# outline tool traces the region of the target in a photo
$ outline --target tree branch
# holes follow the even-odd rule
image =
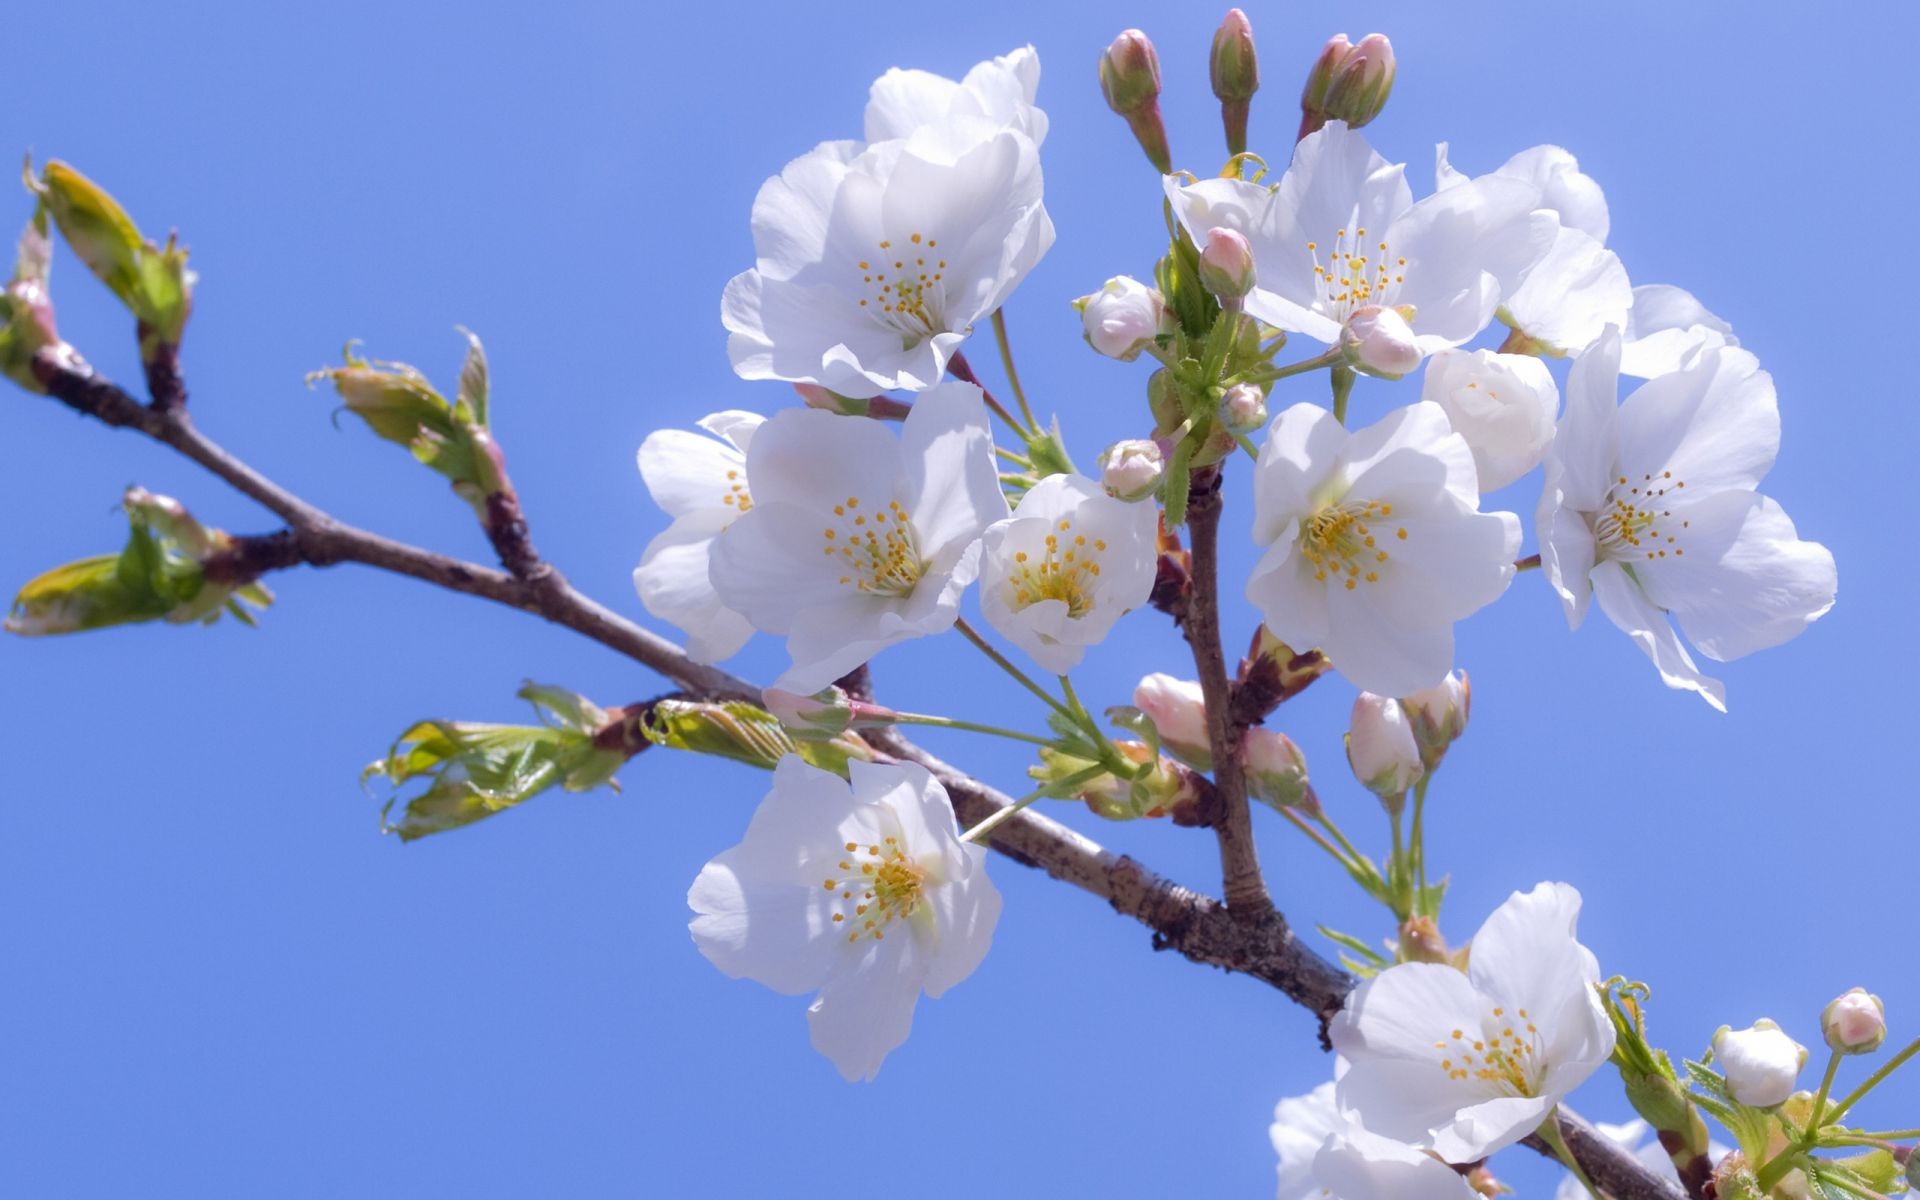
[[[1233,688],[1228,676],[1219,627],[1217,535],[1222,504],[1220,471],[1217,465],[1194,473],[1188,505],[1191,575],[1182,628],[1191,646],[1205,702],[1214,778],[1220,801],[1214,827],[1219,847],[1227,909],[1258,921],[1272,909],[1255,848],[1240,746],[1245,727],[1234,719],[1232,709]]]
[[[532,580],[408,545],[346,524],[283,489],[196,431],[183,407],[149,408],[85,365],[69,366],[43,356],[33,366],[50,396],[112,427],[134,429],[175,449],[285,520],[286,530],[236,539],[233,547],[208,562],[208,573],[235,580],[304,564],[322,567],[351,561],[533,613],[592,639],[661,674],[695,697],[758,701],[759,689],[721,669],[694,662],[677,647],[578,592],[546,563]],[[996,852],[1106,900],[1153,931],[1154,947],[1264,981],[1318,1016],[1323,1030],[1355,980],[1297,939],[1283,916],[1272,908],[1254,865],[1258,905],[1226,905],[1170,882],[1126,855],[1116,855],[1064,825],[1026,809],[999,826],[988,840]],[[1245,794],[1234,741],[1228,743],[1228,688],[1218,632],[1215,546],[1220,503],[1217,480],[1195,479],[1193,503],[1195,599],[1185,623],[1208,694],[1209,722],[1221,788],[1232,778],[1245,819]],[[1594,1181],[1618,1200],[1685,1200],[1680,1192],[1562,1108],[1562,1127],[1568,1144]],[[883,751],[922,765],[943,781],[961,818],[970,826],[1012,801],[888,729],[867,735]],[[1252,854],[1249,820],[1234,853]],[[1526,1144],[1549,1154],[1536,1137]]]

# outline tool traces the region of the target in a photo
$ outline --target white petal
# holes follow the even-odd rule
[[[1312,1193],[1301,1194],[1343,1200],[1475,1200],[1478,1195],[1464,1177],[1445,1164],[1407,1144],[1382,1137],[1354,1124],[1327,1140],[1313,1160],[1313,1176],[1320,1186]]]
[[[1780,423],[1772,377],[1760,369],[1750,353],[1731,346],[1705,351],[1685,369],[1651,379],[1622,401],[1619,415],[1621,474],[1658,491],[1670,487],[1693,498],[1725,488],[1753,490],[1773,464],[1779,447]]]
[[[1395,501],[1429,497],[1444,489],[1468,506],[1477,505],[1480,490],[1471,450],[1465,440],[1453,433],[1445,409],[1435,403],[1423,401],[1390,412],[1373,424],[1355,432],[1345,450],[1345,475],[1349,482],[1349,494],[1362,499]]]
[[[812,1046],[831,1060],[846,1081],[870,1081],[876,1076],[886,1055],[906,1041],[926,970],[926,956],[916,940],[902,932],[899,936],[876,942],[859,963],[844,965],[823,987],[807,1012]]]
[[[1298,540],[1291,535],[1273,542],[1251,573],[1246,586],[1246,597],[1260,612],[1269,631],[1291,646],[1321,647],[1330,635],[1329,598],[1326,583],[1314,580],[1312,568],[1298,557]]]
[[[1345,1128],[1347,1123],[1340,1113],[1334,1099],[1335,1083],[1330,1080],[1304,1095],[1283,1099],[1276,1105],[1269,1135],[1278,1159],[1278,1200],[1324,1200],[1325,1192],[1313,1173],[1315,1156],[1330,1134]]]
[[[683,430],[665,429],[649,434],[638,451],[638,466],[654,503],[673,518],[702,509],[727,510],[724,501],[735,485],[745,488],[745,459],[738,449],[722,441]],[[705,419],[754,417],[745,413],[722,413]]]
[[[1681,369],[1700,349],[1723,345],[1739,345],[1731,325],[1710,311],[1689,292],[1671,285],[1644,285],[1633,289],[1634,300],[1625,329],[1621,369],[1627,374],[1647,378]]]
[[[923,988],[930,997],[938,998],[972,973],[980,964],[989,950],[1002,906],[1002,895],[987,876],[986,849],[969,843],[961,848],[972,864],[968,874],[937,890],[932,897],[939,938],[938,954],[929,965]]]
[[[708,576],[722,604],[744,616],[757,630],[786,635],[798,614],[814,606],[836,604],[858,593],[840,582],[836,561],[821,555],[822,519],[815,510],[781,502],[763,502],[735,521],[713,542]]]
[[[1454,666],[1453,622],[1443,617],[1412,622],[1403,619],[1400,611],[1386,612],[1377,586],[1361,585],[1350,591],[1329,580],[1327,606],[1329,630],[1321,645],[1341,675],[1360,689],[1390,696],[1409,694],[1437,684]]]
[[[1563,225],[1578,230],[1603,243],[1610,232],[1610,219],[1604,195],[1597,182],[1580,171],[1575,157],[1563,148],[1551,145],[1540,145],[1516,154],[1497,170],[1496,174],[1529,181],[1541,189],[1539,207],[1554,210]]]
[[[1464,1106],[1493,1096],[1492,1086],[1472,1077],[1460,1081],[1442,1062],[1460,1063],[1449,1050],[1455,1029],[1470,1037],[1480,1028],[1485,1004],[1464,973],[1440,964],[1413,963],[1396,965],[1360,985],[1328,1027],[1334,1048],[1349,1061],[1349,1069],[1338,1081],[1336,1092],[1342,1110],[1364,1120],[1370,1130],[1404,1141],[1422,1143],[1453,1121]]]
[[[1568,374],[1566,407],[1549,455],[1548,486],[1562,490],[1565,504],[1579,512],[1596,513],[1604,507],[1606,495],[1615,482],[1615,464],[1619,461],[1618,390],[1620,339],[1617,330],[1609,330],[1576,358]]]
[[[1424,198],[1383,234],[1390,254],[1407,259],[1395,302],[1416,307],[1412,324],[1424,350],[1430,353],[1469,340],[1491,321],[1501,292],[1517,285],[1522,275],[1547,252],[1558,226],[1548,214],[1534,212],[1532,187],[1492,175]]]
[[[1350,435],[1328,410],[1312,404],[1300,403],[1287,408],[1272,421],[1256,467],[1253,539],[1264,546],[1291,532],[1294,523],[1317,507],[1315,498],[1338,469]]]
[[[693,513],[679,519],[650,542],[633,576],[638,596],[650,613],[681,628],[687,635],[687,653],[700,662],[715,662],[735,654],[754,632],[746,618],[722,605],[709,579],[710,555],[713,539],[730,520],[725,514]]]
[[[759,272],[768,278],[789,279],[819,257],[825,242],[828,216],[849,164],[862,152],[860,142],[836,141],[819,144],[814,150],[789,162],[778,175],[765,181],[753,204],[752,225]]]
[[[1569,628],[1576,631],[1584,621],[1593,593],[1589,577],[1596,560],[1596,545],[1585,516],[1565,505],[1564,496],[1553,475],[1553,467],[1550,462],[1548,483],[1544,489],[1536,520],[1536,537],[1539,543],[1543,574],[1561,599]]]
[[[1009,508],[999,485],[991,432],[980,389],[965,382],[948,382],[921,392],[902,427],[899,455],[907,475],[907,507],[924,555],[933,556],[954,543],[972,542],[991,523],[1008,516]]]
[[[1339,121],[1333,121],[1300,141],[1276,191],[1276,206],[1291,215],[1294,227],[1308,239],[1331,247],[1338,231],[1364,228],[1377,237],[1412,206],[1411,191],[1404,178],[1404,165],[1390,164],[1372,149],[1364,135]]]
[[[1530,337],[1562,353],[1578,350],[1592,342],[1609,325],[1620,326],[1627,320],[1633,297],[1627,273],[1618,256],[1596,239],[1574,228],[1562,227],[1545,257],[1529,271],[1517,290],[1502,303],[1517,326]]]
[[[1696,692],[1717,711],[1726,711],[1724,684],[1701,673],[1674,631],[1665,613],[1652,604],[1617,562],[1603,561],[1590,573],[1595,595],[1604,614],[1645,652],[1669,687]]]

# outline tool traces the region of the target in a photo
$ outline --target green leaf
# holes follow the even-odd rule
[[[489,426],[489,371],[484,349],[478,336],[463,327],[456,327],[468,340],[469,348],[459,376],[456,404],[466,410],[470,419],[484,428]]]

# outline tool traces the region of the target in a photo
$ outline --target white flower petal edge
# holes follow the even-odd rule
[[[1559,406],[1559,390],[1545,364],[1533,356],[1498,353],[1485,349],[1471,352],[1455,350],[1438,353],[1427,364],[1421,399],[1437,403],[1445,410],[1452,429],[1466,439],[1474,457],[1479,489],[1483,494],[1510,485],[1541,463],[1553,438]]]
[[[1731,325],[1704,307],[1691,293],[1672,285],[1655,285],[1635,287],[1633,304],[1622,332],[1620,372],[1645,379],[1679,370],[1703,349],[1738,344]]]
[[[1462,1175],[1425,1151],[1403,1142],[1382,1136],[1350,1122],[1323,1144],[1313,1159],[1313,1172],[1321,1187],[1316,1195],[1323,1200],[1478,1200],[1479,1195]]]
[[[1030,45],[975,65],[960,82],[917,69],[892,68],[872,84],[864,119],[865,139],[870,143],[909,137],[920,127],[967,119],[982,120],[1023,133],[1037,145],[1043,144],[1048,126],[1046,114],[1034,106],[1040,75],[1038,52]]]
[[[1669,687],[1697,692],[1715,709],[1725,710],[1724,686],[1701,672],[1675,632],[1674,621],[1701,653],[1721,662],[1786,642],[1831,608],[1838,586],[1833,556],[1823,545],[1801,540],[1786,513],[1756,490],[1778,452],[1779,419],[1773,382],[1749,352],[1727,345],[1702,345],[1678,369],[1654,377],[1616,405],[1622,348],[1619,331],[1611,328],[1575,361],[1568,378],[1567,408],[1546,463],[1546,478],[1536,522],[1544,576],[1560,595],[1571,627],[1579,627],[1590,599],[1647,654]]]
[[[673,520],[669,528],[651,540],[632,576],[640,599],[650,613],[681,628],[687,634],[687,652],[698,661],[709,663],[731,656],[743,646],[754,630],[744,617],[721,604],[708,578],[712,541],[753,504],[746,478],[745,451],[765,418],[750,412],[729,410],[707,415],[697,423],[714,437],[706,438],[682,430],[662,430],[647,436],[638,453],[639,470],[652,498]]]
[[[976,322],[997,309],[1053,243],[1053,227],[1042,204],[1042,178],[1036,145],[1026,134],[979,119],[959,119],[918,127],[910,137],[877,143],[830,142],[795,160],[762,187],[752,208],[756,266],[729,281],[721,302],[731,361],[740,377],[815,383],[849,397],[870,397],[891,389],[920,390],[938,383],[952,353]]]
[[[942,785],[918,764],[849,763],[850,782],[788,755],[776,767],[772,788],[755,813],[741,842],[705,865],[689,892],[692,936],[700,952],[731,978],[751,978],[783,994],[819,993],[807,1011],[813,1045],[850,1081],[874,1078],[887,1054],[905,1041],[920,992],[936,998],[977,968],[990,946],[1002,899],[985,872],[986,849],[961,841],[950,801]]]
[[[1437,404],[1423,402],[1391,412],[1374,425],[1351,433],[1321,407],[1297,404],[1275,418],[1255,470],[1253,540],[1267,549],[1247,583],[1247,598],[1260,609],[1271,633],[1290,645],[1322,648],[1345,677],[1363,690],[1391,696],[1411,694],[1439,683],[1453,666],[1453,624],[1499,597],[1511,580],[1520,537],[1519,519],[1510,513],[1479,513],[1479,487],[1471,450]]]
[[[1566,884],[1542,883],[1528,893],[1516,893],[1491,915],[1473,939],[1467,973],[1441,964],[1411,963],[1392,966],[1357,989],[1329,1028],[1334,1047],[1350,1064],[1335,1090],[1341,1109],[1375,1132],[1432,1149],[1447,1162],[1468,1163],[1520,1140],[1611,1055],[1615,1033],[1594,989],[1600,978],[1596,959],[1575,937],[1580,894]]]
[[[1492,174],[1534,188],[1537,210],[1552,214],[1557,226],[1549,249],[1500,304],[1500,318],[1551,354],[1564,355],[1589,345],[1608,325],[1626,322],[1634,298],[1628,275],[1618,256],[1604,246],[1611,224],[1606,202],[1598,183],[1580,171],[1576,157],[1560,147],[1543,144],[1517,154]],[[1436,185],[1443,192],[1471,182],[1450,165],[1446,143],[1436,148]]]
[[[1314,1157],[1329,1137],[1348,1124],[1335,1102],[1335,1083],[1329,1080],[1306,1094],[1281,1100],[1276,1106],[1270,1130],[1270,1138],[1278,1159],[1277,1167],[1278,1179],[1277,1200],[1326,1200],[1327,1192],[1321,1186],[1314,1172]]]
[[[1511,290],[1550,247],[1558,224],[1549,213],[1534,211],[1540,189],[1528,182],[1496,176],[1473,180],[1413,203],[1402,165],[1387,164],[1357,131],[1336,120],[1301,141],[1280,183],[1272,188],[1236,179],[1210,179],[1182,187],[1179,177],[1166,176],[1166,194],[1187,231],[1200,244],[1215,226],[1246,236],[1256,262],[1256,285],[1244,300],[1245,312],[1271,324],[1334,346],[1354,313],[1380,306],[1412,306],[1411,328],[1422,354],[1467,342],[1491,321],[1502,293]]]
[[[807,696],[820,690],[890,645],[949,629],[958,615],[960,596],[978,572],[981,533],[1009,513],[1000,485],[981,391],[971,384],[952,382],[930,388],[916,399],[896,438],[881,422],[811,409],[788,409],[771,418],[757,433],[747,456],[754,504],[714,545],[710,576],[719,598],[763,632],[785,636],[792,665],[771,687]]]
[[[1087,647],[1103,641],[1121,616],[1147,602],[1156,575],[1156,508],[1109,497],[1098,484],[1081,476],[1053,475],[1043,479],[1023,496],[1010,517],[991,526],[983,537],[980,604],[986,620],[1052,674],[1064,674],[1080,662]]]

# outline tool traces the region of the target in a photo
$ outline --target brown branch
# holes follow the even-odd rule
[[[285,520],[287,530],[243,538],[208,566],[237,580],[303,564],[323,567],[351,561],[533,613],[592,639],[665,676],[693,696],[757,700],[758,689],[720,669],[693,662],[676,646],[577,592],[549,567],[541,583],[404,544],[343,523],[281,488],[195,430],[184,409],[151,409],[87,367],[39,359],[34,368],[49,393],[75,410],[117,428],[133,428],[178,451]],[[1229,906],[1172,883],[1125,855],[1115,855],[1074,830],[1027,809],[1005,822],[988,838],[995,852],[1107,900],[1113,908],[1152,929],[1154,948],[1175,950],[1190,960],[1260,979],[1317,1015],[1323,1028],[1355,981],[1296,938],[1284,917],[1270,906],[1262,884],[1258,907]],[[1209,581],[1192,615],[1211,637],[1212,663],[1203,665],[1203,685],[1212,676],[1209,712],[1217,762],[1237,763],[1235,756],[1221,754],[1226,706],[1211,699],[1227,694],[1211,581],[1218,577],[1213,552],[1219,512],[1217,481],[1195,480],[1194,574]],[[1563,1108],[1563,1128],[1568,1144],[1593,1180],[1618,1200],[1684,1200],[1680,1192]],[[921,764],[939,777],[969,826],[1010,802],[1001,792],[945,763],[890,729],[869,736],[879,749]],[[604,736],[626,740],[639,706],[620,710]],[[1526,1144],[1546,1152],[1536,1138]]]
[[[1245,727],[1232,719],[1232,684],[1228,677],[1219,626],[1217,539],[1222,500],[1218,466],[1194,472],[1188,506],[1191,566],[1190,590],[1181,626],[1191,646],[1206,707],[1214,779],[1219,795],[1219,815],[1214,825],[1222,866],[1224,893],[1229,911],[1260,921],[1272,909],[1256,853],[1240,746]]]

